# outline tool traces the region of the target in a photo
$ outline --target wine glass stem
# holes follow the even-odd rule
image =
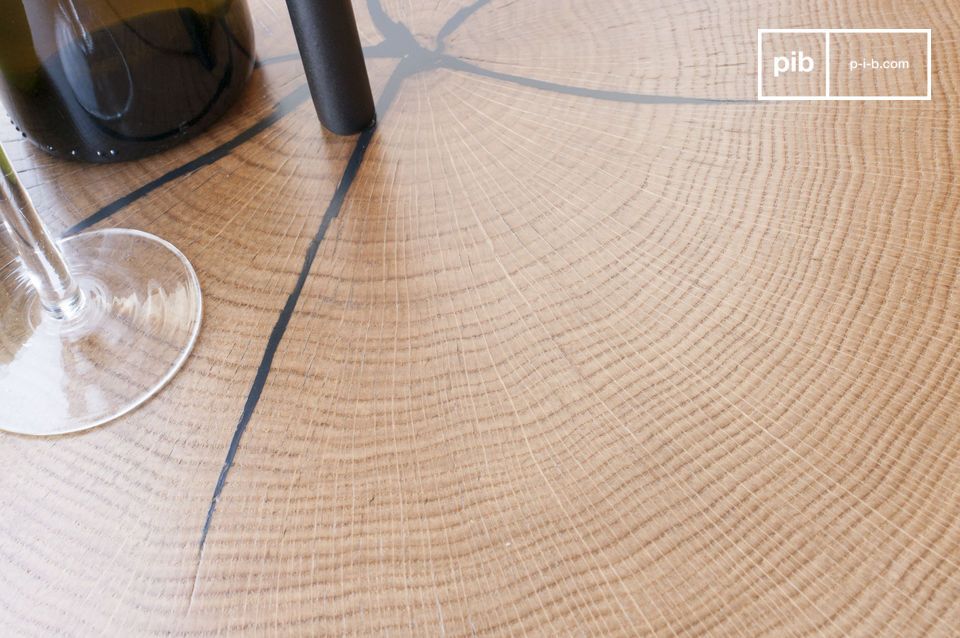
[[[12,238],[22,263],[22,268],[35,289],[45,310],[60,318],[72,318],[82,309],[83,296],[72,275],[56,242],[50,234],[35,208],[28,194],[1,145],[0,146],[0,196],[0,217]]]

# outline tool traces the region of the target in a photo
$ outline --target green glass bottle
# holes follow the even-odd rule
[[[142,157],[170,147],[202,131],[226,111],[237,98],[254,66],[253,30],[245,0],[0,0],[0,100],[23,135],[52,155],[95,162],[121,161]]]

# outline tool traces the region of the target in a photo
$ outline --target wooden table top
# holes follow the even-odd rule
[[[355,7],[381,119],[374,133],[340,138],[318,128],[282,1],[252,0],[261,61],[240,104],[200,139],[144,161],[106,166],[72,164],[40,154],[4,127],[3,139],[49,224],[61,233],[116,226],[144,229],[176,243],[195,264],[205,293],[205,323],[193,356],[169,386],[137,412],[89,433],[42,440],[0,434],[0,624],[5,635],[280,634],[948,635],[960,629],[960,226],[958,53],[959,15],[949,1],[786,0],[654,3],[613,0],[382,1]],[[934,75],[930,102],[756,102],[757,27],[933,27]]]

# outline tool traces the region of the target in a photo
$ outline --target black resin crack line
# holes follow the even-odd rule
[[[219,500],[222,494],[245,432],[254,414],[270,375],[273,361],[294,312],[323,240],[331,223],[339,214],[350,188],[355,180],[376,129],[376,123],[360,134],[332,198],[327,207],[318,229],[308,247],[297,280],[272,329],[229,446],[213,492],[199,540],[198,555],[202,553]],[[420,47],[406,27],[390,19],[379,5],[378,0],[369,0],[369,9],[374,22],[386,39],[378,45],[385,57],[401,57],[399,62],[389,77],[376,104],[377,120],[381,119],[394,100],[403,81],[410,76],[435,66],[437,56]],[[397,52],[396,56],[390,55],[390,51]]]
[[[62,236],[67,237],[78,233],[106,219],[145,195],[180,177],[205,166],[212,164],[226,156],[236,148],[271,126],[306,101],[310,94],[305,83],[279,102],[271,113],[231,139],[208,152],[176,168],[109,203],[67,229]],[[388,40],[377,44],[364,47],[364,56],[370,58],[400,58],[404,55],[399,47],[390,47]],[[256,60],[255,69],[278,63],[300,59],[299,53],[290,53]]]
[[[481,8],[489,3],[490,0],[479,0],[460,9],[441,27],[436,36],[436,53],[442,53],[445,46],[445,40],[455,31],[472,15]]]
[[[308,246],[297,280],[285,303],[271,332],[232,438],[210,502],[199,542],[199,551],[202,552],[218,502],[240,446],[242,438],[259,402],[271,371],[273,360],[292,317],[323,240],[332,221],[339,215],[348,193],[358,174],[367,150],[375,132],[375,126],[371,126],[360,133],[340,180],[322,218],[320,225]],[[391,74],[377,103],[378,118],[387,111],[397,94],[402,80],[413,71],[401,62]]]
[[[459,58],[448,55],[440,55],[438,62],[440,67],[472,74],[543,91],[575,96],[615,102],[645,104],[711,104],[756,103],[756,100],[748,100],[648,94],[642,94],[590,88],[568,85],[495,71],[478,66]]]
[[[305,83],[279,101],[270,113],[229,140],[190,161],[175,168],[104,206],[66,230],[63,236],[70,236],[78,233],[107,218],[153,191],[178,178],[214,163],[271,126],[309,99],[309,91]]]

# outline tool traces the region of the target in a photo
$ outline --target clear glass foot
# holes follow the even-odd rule
[[[99,230],[72,236],[58,245],[82,294],[77,303],[52,311],[44,308],[28,271],[17,257],[0,266],[0,430],[31,435],[55,435],[92,428],[127,413],[146,401],[170,380],[185,361],[197,338],[203,314],[198,276],[182,253],[168,242],[136,230]]]

